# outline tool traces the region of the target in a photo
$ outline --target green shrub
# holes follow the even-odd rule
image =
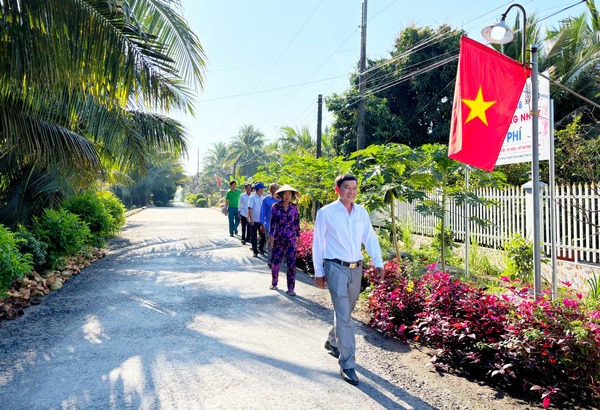
[[[198,199],[197,200],[195,204],[198,207],[206,207],[207,202],[206,198],[202,197]]]
[[[27,273],[31,272],[33,267],[31,254],[22,254],[19,250],[19,245],[20,239],[16,238],[14,234],[7,228],[3,225],[0,225],[0,292],[8,290],[11,284],[14,279],[21,278]]]
[[[65,209],[57,210],[46,209],[41,217],[34,217],[34,225],[33,232],[36,238],[43,241],[48,244],[48,259],[52,267],[56,266],[61,257],[77,255],[82,252],[91,239],[92,235],[87,223],[81,220],[78,215],[70,212]]]
[[[519,234],[514,234],[509,241],[505,242],[503,247],[507,258],[506,264],[507,268],[506,274],[513,280],[517,278],[526,283],[531,283],[533,276],[533,243],[523,237]]]
[[[46,266],[48,253],[47,252],[48,244],[38,239],[23,225],[19,225],[18,230],[15,235],[19,243],[18,245],[19,249],[22,254],[30,254],[32,257],[33,268],[37,271],[41,271]]]
[[[124,227],[126,223],[126,219],[125,214],[126,208],[120,200],[114,193],[106,191],[101,191],[97,193],[97,194],[106,209],[111,217],[110,222],[110,236],[114,236],[118,234]]]
[[[112,229],[112,216],[106,208],[103,202],[95,192],[88,191],[63,201],[63,208],[74,214],[78,215],[81,220],[87,223],[90,231],[92,235],[91,240],[88,244],[99,247],[105,246],[108,238],[110,237]]]
[[[188,193],[185,198],[185,202],[200,207],[205,207],[207,202],[206,197],[204,194],[200,193]],[[201,199],[205,200],[204,205],[199,205],[199,200],[202,200]]]

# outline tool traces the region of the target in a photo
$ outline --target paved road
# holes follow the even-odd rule
[[[298,273],[297,298],[285,294],[285,276],[281,276],[282,291],[269,291],[270,275],[265,260],[254,259],[247,246],[228,236],[226,218],[215,210],[179,206],[164,208],[150,208],[132,216],[121,237],[112,242],[107,257],[96,262],[66,284],[63,289],[47,296],[42,304],[27,309],[25,315],[16,321],[4,322],[0,328],[0,409],[291,409],[431,409],[429,405],[405,392],[373,366],[359,361],[360,387],[354,387],[341,380],[336,360],[324,350],[323,345],[332,320],[332,313],[325,291],[319,290],[305,274]],[[358,347],[365,344],[363,326],[358,333]]]

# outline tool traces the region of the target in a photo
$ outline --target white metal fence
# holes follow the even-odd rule
[[[557,258],[577,262],[600,263],[600,187],[591,185],[579,185],[575,186],[557,186],[554,194],[555,212],[555,223]],[[502,250],[504,242],[510,239],[513,234],[518,233],[525,237],[531,238],[528,228],[532,215],[528,214],[527,202],[533,199],[521,187],[511,187],[503,190],[485,188],[474,192],[480,197],[493,200],[498,204],[489,208],[482,206],[469,208],[470,214],[490,222],[489,226],[484,228],[473,223],[469,224],[470,234],[480,245]],[[416,203],[412,204],[397,202],[397,217],[401,220],[410,219],[414,233],[429,236],[433,235],[438,221],[433,216],[424,216],[415,210]],[[543,243],[543,252],[549,257],[551,252],[550,198],[547,186],[543,187],[540,197],[541,202],[541,236]],[[453,201],[448,201],[446,212],[447,223],[454,232],[456,241],[465,242],[465,206],[458,207]],[[434,195],[430,199],[437,199]]]

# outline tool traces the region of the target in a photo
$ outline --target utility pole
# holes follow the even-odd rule
[[[357,150],[362,150],[365,146],[365,128],[364,124],[366,107],[365,109],[366,74],[366,35],[367,13],[367,0],[363,0],[362,7],[361,45],[360,67],[359,78],[359,95],[357,119]]]
[[[198,148],[197,157],[197,178],[199,178],[199,174],[200,160],[200,153]]]
[[[316,154],[316,158],[320,158],[322,155],[322,130],[321,132],[322,125],[322,94],[318,94],[318,108],[317,121]]]

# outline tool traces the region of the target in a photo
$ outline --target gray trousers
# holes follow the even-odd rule
[[[354,309],[359,296],[362,276],[362,266],[357,267],[352,269],[329,261],[325,261],[324,266],[324,271],[327,283],[334,309],[334,323],[333,327],[329,333],[328,340],[333,346],[337,346],[340,353],[339,364],[342,369],[349,369],[355,367],[355,339],[354,332],[351,320],[351,314]]]

